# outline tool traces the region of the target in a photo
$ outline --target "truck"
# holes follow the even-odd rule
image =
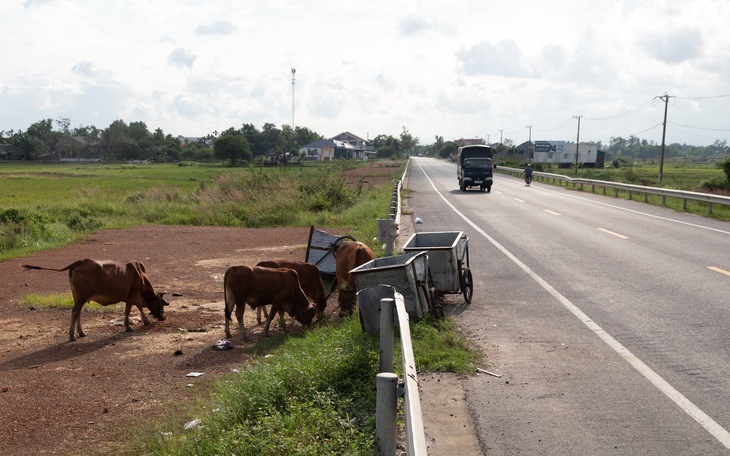
[[[457,165],[457,174],[460,190],[463,192],[472,187],[479,187],[481,191],[491,192],[493,177],[492,152],[491,147],[484,145],[469,145],[458,148]]]

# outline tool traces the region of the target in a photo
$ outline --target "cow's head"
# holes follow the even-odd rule
[[[307,328],[311,328],[312,322],[318,310],[314,307],[308,307],[302,310],[296,317],[297,321],[303,326]]]
[[[164,307],[170,305],[163,297],[166,292],[159,292],[155,293],[153,298],[147,300],[147,306],[151,314],[160,321],[165,321]]]

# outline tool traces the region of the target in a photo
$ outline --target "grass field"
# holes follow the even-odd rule
[[[4,164],[0,166],[0,259],[26,254],[33,251],[63,245],[93,230],[104,228],[120,228],[146,224],[257,227],[291,226],[352,227],[352,235],[371,240],[375,233],[374,224],[363,224],[361,219],[387,216],[387,207],[378,206],[382,197],[388,197],[393,189],[389,186],[371,189],[349,183],[343,174],[355,166],[376,166],[372,163],[352,162],[309,163],[304,166],[261,168],[230,168],[206,165],[182,166],[171,164],[142,165]],[[404,166],[403,162],[390,165],[394,176],[398,176]]]

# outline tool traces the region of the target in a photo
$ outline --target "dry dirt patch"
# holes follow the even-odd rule
[[[195,386],[215,376],[243,366],[251,355],[235,329],[232,338],[235,348],[229,351],[214,350],[213,344],[223,337],[222,277],[228,267],[239,264],[253,264],[266,259],[281,258],[303,260],[309,231],[305,228],[289,229],[252,229],[193,227],[146,226],[125,230],[106,230],[95,233],[82,242],[66,247],[0,263],[0,275],[3,279],[0,300],[0,438],[4,454],[118,453],[113,442],[124,440],[137,417],[146,419],[164,415],[169,406],[195,394]],[[167,320],[146,326],[136,324],[134,333],[125,333],[122,327],[110,325],[110,321],[123,314],[122,308],[110,313],[84,312],[82,319],[88,336],[72,343],[68,342],[69,310],[30,310],[19,303],[25,294],[69,293],[67,273],[44,271],[22,271],[20,265],[25,263],[59,268],[85,257],[96,259],[142,260],[157,291],[167,290],[171,306],[166,310]],[[246,312],[247,327],[257,330],[254,312]],[[198,378],[185,377],[189,372],[205,372]],[[295,332],[301,328],[293,322]]]

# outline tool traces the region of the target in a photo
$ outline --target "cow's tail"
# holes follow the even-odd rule
[[[233,305],[229,305],[229,299],[233,299],[230,292],[228,283],[230,270],[232,269],[228,269],[224,275],[224,311],[225,321],[227,322],[231,320],[232,308],[236,306],[234,302]]]
[[[81,264],[83,260],[80,260],[69,265],[63,268],[58,269],[56,268],[51,268],[39,266],[25,264],[20,266],[26,270],[45,270],[59,272],[67,271],[71,271],[77,267]]]

